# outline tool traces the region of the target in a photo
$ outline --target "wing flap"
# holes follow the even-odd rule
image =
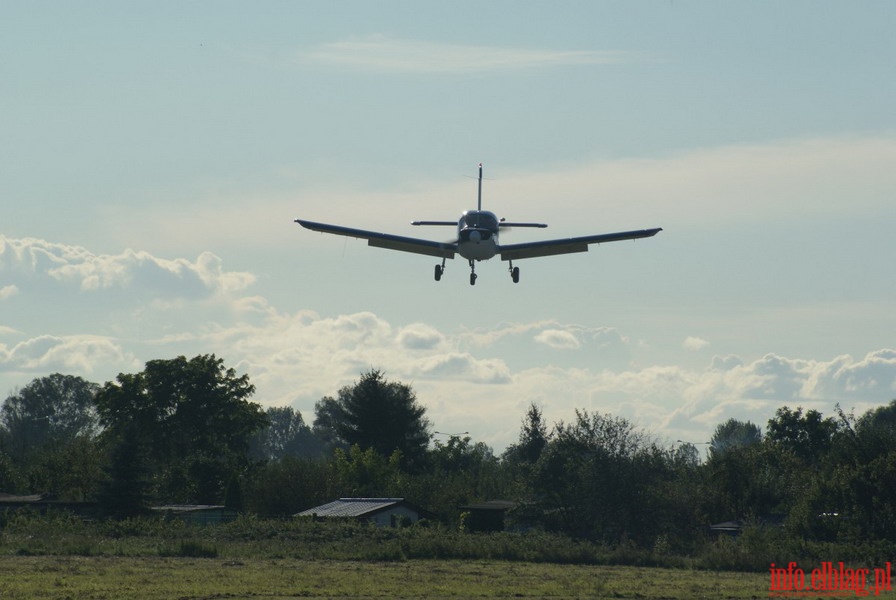
[[[588,251],[588,245],[639,238],[652,237],[662,230],[661,228],[602,234],[564,239],[559,239],[525,243],[505,245],[500,246],[499,251],[502,260],[516,260],[530,258]]]
[[[296,219],[297,223],[308,229],[320,232],[358,238],[367,240],[369,246],[453,259],[456,252],[456,244],[438,242],[352,228]]]

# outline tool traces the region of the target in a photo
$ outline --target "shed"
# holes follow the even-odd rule
[[[469,513],[469,517],[466,523],[467,530],[471,532],[482,532],[503,531],[505,527],[504,517],[507,510],[516,507],[517,503],[511,501],[501,500],[493,500],[470,504],[458,507],[463,511]]]
[[[406,523],[414,523],[423,518],[430,518],[431,514],[412,505],[403,498],[341,498],[337,500],[302,511],[293,516],[298,517],[311,517],[317,519],[343,518],[369,522],[382,527],[390,526],[394,527]]]

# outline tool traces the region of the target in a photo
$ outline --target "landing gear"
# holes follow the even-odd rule
[[[519,273],[520,275],[519,267],[513,267],[511,261],[509,261],[509,269],[511,274],[512,280],[515,284],[519,282]]]
[[[472,259],[468,261],[471,269],[470,280],[470,286],[475,285],[476,280],[477,276],[475,272],[475,264],[473,260]]]
[[[443,258],[441,265],[435,265],[434,273],[434,277],[435,281],[440,281],[445,269],[445,259]]]

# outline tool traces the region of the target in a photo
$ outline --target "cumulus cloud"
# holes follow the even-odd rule
[[[825,398],[839,397],[850,398],[860,398],[877,396],[896,397],[896,349],[882,349],[868,353],[863,359],[855,360],[849,355],[840,356],[829,362],[810,363],[811,367],[803,383],[802,392],[805,396]]]
[[[0,371],[32,373],[37,377],[54,372],[73,372],[88,376],[110,373],[110,369],[134,368],[140,365],[134,356],[114,340],[98,336],[64,336],[43,335],[15,344],[11,348],[0,346]]]
[[[541,332],[534,337],[535,341],[555,349],[577,349],[581,346],[581,342],[572,332],[554,329],[550,329]]]
[[[896,349],[879,349],[858,359],[843,355],[827,361],[792,358],[769,354],[748,362],[734,356],[715,357],[703,370],[674,365],[614,366],[600,364],[512,367],[499,347],[478,346],[456,351],[464,332],[444,331],[420,322],[398,328],[370,311],[324,318],[313,312],[280,313],[262,304],[257,322],[226,322],[201,325],[141,347],[111,337],[39,335],[9,346],[0,345],[0,372],[23,374],[15,385],[23,385],[29,377],[55,372],[71,372],[91,378],[112,379],[116,373],[140,370],[147,359],[215,352],[238,370],[249,374],[257,389],[256,400],[265,405],[291,404],[308,414],[315,401],[357,380],[363,370],[382,368],[389,378],[412,384],[434,423],[455,425],[500,448],[513,441],[526,405],[533,400],[543,406],[548,421],[569,420],[576,408],[619,414],[665,439],[707,439],[716,425],[731,416],[763,425],[780,405],[812,407],[829,414],[836,400],[861,412],[872,406],[888,402],[896,391]],[[516,327],[529,333],[513,339],[519,353],[535,353],[546,344],[539,336],[576,332],[584,350],[596,340],[625,339],[616,330],[543,323],[534,328]]]
[[[412,377],[422,377],[432,379],[459,379],[469,383],[484,384],[495,384],[506,383],[511,380],[510,371],[505,363],[500,359],[478,359],[467,353],[450,353],[430,357],[417,361],[411,367],[409,372]]]
[[[7,285],[0,288],[0,301],[4,300],[18,294],[19,291],[17,285]]]
[[[113,289],[122,290],[130,289],[157,295],[195,297],[220,292],[226,293],[244,290],[255,280],[250,273],[230,272],[223,270],[220,258],[209,252],[204,252],[194,261],[180,258],[172,260],[155,257],[147,252],[128,250],[116,255],[96,255],[82,247],[49,242],[33,238],[14,239],[0,236],[0,269],[13,277],[21,277],[25,281],[36,279],[50,280],[62,285],[72,285],[85,292],[94,292]],[[21,286],[11,286],[26,293],[27,287],[24,282]]]
[[[705,340],[698,337],[688,336],[684,341],[681,346],[686,350],[697,351],[702,349],[709,345],[709,342]]]
[[[710,369],[714,371],[727,371],[743,365],[741,358],[735,355],[728,355],[726,356],[714,356],[710,365]]]
[[[401,329],[398,334],[397,339],[399,345],[407,349],[415,350],[429,350],[438,346],[444,342],[445,338],[443,334],[433,327],[422,323],[414,323]]]
[[[572,51],[436,43],[416,40],[398,39],[380,35],[370,35],[327,43],[299,55],[299,62],[403,73],[462,73],[539,68],[569,65],[588,65],[617,63],[627,59],[627,54],[620,52]]]

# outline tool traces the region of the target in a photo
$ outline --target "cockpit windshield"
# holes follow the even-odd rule
[[[465,211],[461,218],[461,224],[463,228],[467,228],[486,229],[494,232],[498,232],[498,220],[495,214],[489,211]]]

